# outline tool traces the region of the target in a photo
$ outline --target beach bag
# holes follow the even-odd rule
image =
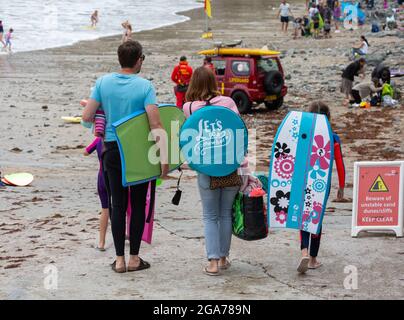
[[[263,239],[267,237],[268,233],[266,210],[263,197],[250,197],[240,192],[237,195],[233,204],[233,227],[232,225],[233,234],[240,239],[250,241]]]
[[[379,98],[378,100],[378,96],[373,96],[370,101],[370,105],[373,106],[377,106]]]
[[[380,31],[380,29],[377,23],[373,23],[372,26],[371,31],[372,33],[376,33]]]
[[[387,96],[393,97],[394,93],[394,91],[391,85],[386,83],[383,85],[382,92],[382,97]]]
[[[394,100],[393,99],[390,95],[385,95],[384,97],[383,95],[382,101],[382,105],[385,107],[394,107],[396,105],[396,101]]]

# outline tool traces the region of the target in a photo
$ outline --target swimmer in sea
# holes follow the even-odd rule
[[[90,25],[94,28],[95,28],[99,20],[98,15],[98,10],[95,10],[91,16],[91,21],[92,25]]]

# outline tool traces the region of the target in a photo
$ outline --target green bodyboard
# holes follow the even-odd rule
[[[150,128],[147,115],[145,111],[140,111],[113,124],[119,147],[122,165],[122,183],[125,187],[142,183],[156,179],[161,175],[160,162],[150,160],[149,154],[157,155],[155,143],[152,138],[150,132]],[[159,107],[161,121],[167,135],[170,171],[177,169],[183,162],[183,158],[180,152],[179,139],[180,130],[185,120],[184,112],[177,107],[170,105],[164,105]]]

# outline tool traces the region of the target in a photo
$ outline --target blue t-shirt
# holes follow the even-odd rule
[[[117,140],[112,128],[112,124],[133,113],[139,110],[143,110],[149,105],[157,105],[157,102],[155,90],[151,82],[136,75],[125,75],[117,73],[111,73],[113,74],[108,74],[98,79],[90,97],[100,103],[102,109],[105,113],[106,119],[106,124],[105,141],[109,142]]]

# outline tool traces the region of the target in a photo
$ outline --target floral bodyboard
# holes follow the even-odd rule
[[[288,228],[302,230],[315,234],[320,232],[324,214],[330,190],[334,152],[334,145],[333,136],[329,122],[325,115],[305,112],[291,111],[284,119],[277,132],[272,149],[268,185],[268,225],[272,228]]]

